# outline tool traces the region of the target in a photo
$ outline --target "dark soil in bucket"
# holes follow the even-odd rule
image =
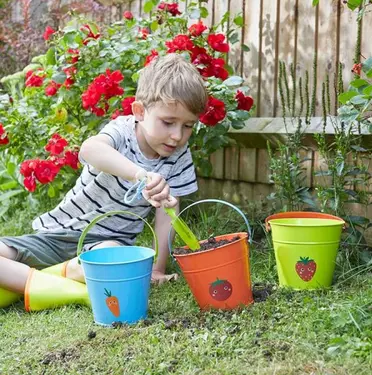
[[[174,254],[177,255],[184,255],[188,254],[201,252],[213,249],[215,249],[222,246],[236,241],[240,239],[240,237],[236,236],[229,240],[224,239],[218,240],[217,241],[215,237],[211,237],[206,241],[200,244],[201,248],[199,250],[193,251],[187,248],[183,248],[183,247],[174,249]]]

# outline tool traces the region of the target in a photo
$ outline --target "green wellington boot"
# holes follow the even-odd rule
[[[65,262],[54,265],[43,269],[42,272],[44,272],[50,274],[51,274],[62,277],[66,277],[66,273],[67,267],[69,261],[65,261]]]
[[[31,269],[26,283],[24,298],[26,311],[36,311],[48,309],[69,304],[79,304],[91,306],[86,285],[82,283],[65,278],[53,275],[33,269]]]
[[[0,308],[4,308],[9,306],[20,299],[22,295],[17,293],[6,290],[7,289],[0,288]]]

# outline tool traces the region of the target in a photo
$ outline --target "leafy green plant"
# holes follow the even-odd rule
[[[308,205],[315,206],[309,191],[309,188],[304,186],[305,177],[303,164],[307,159],[301,155],[301,149],[303,149],[302,141],[304,128],[310,122],[310,113],[314,112],[310,103],[309,76],[306,71],[304,84],[300,76],[297,86],[293,65],[290,66],[290,74],[292,86],[292,91],[289,86],[290,84],[286,70],[285,64],[281,62],[279,68],[279,89],[283,119],[286,129],[286,134],[287,138],[285,143],[279,143],[274,151],[269,142],[268,148],[270,159],[270,180],[274,183],[275,191],[268,198],[279,202],[280,210],[288,211],[299,210],[303,207],[304,203]],[[300,101],[299,109],[296,106],[296,99],[299,95]],[[288,130],[288,124],[294,129],[293,133]]]
[[[326,186],[317,185],[316,190],[316,195],[321,210],[343,217],[349,224],[346,230],[344,246],[348,263],[352,262],[369,262],[372,258],[371,253],[368,249],[364,235],[365,230],[372,226],[370,220],[365,216],[349,214],[350,204],[357,204],[366,207],[371,203],[369,190],[371,185],[371,174],[368,169],[371,161],[371,153],[363,144],[362,130],[369,126],[365,117],[371,98],[364,91],[363,85],[368,85],[368,81],[360,78],[361,70],[369,72],[368,65],[363,68],[361,63],[360,70],[354,71],[355,77],[351,83],[349,90],[345,92],[339,92],[338,98],[341,105],[338,110],[338,117],[327,116],[330,110],[329,88],[324,83],[322,96],[323,108],[323,132],[314,135],[317,141],[319,152],[325,162],[326,168],[316,171],[316,176],[325,176],[328,180]],[[332,142],[327,139],[326,128],[327,122],[331,124],[334,131],[334,138]],[[342,80],[340,67],[339,72],[339,79]],[[343,86],[341,81],[339,88]]]
[[[190,141],[195,163],[204,175],[211,173],[211,165],[207,157],[213,152],[229,143],[227,133],[230,127],[240,129],[249,117],[254,106],[241,77],[235,75],[225,59],[231,44],[238,41],[238,30],[242,25],[242,17],[238,14],[230,23],[230,12],[226,13],[217,24],[208,29],[202,22],[209,13],[202,2],[189,2],[184,13],[179,12],[177,3],[166,3],[153,0],[144,3],[144,11],[149,14],[148,18],[135,19],[129,10],[124,12],[123,19],[107,27],[102,27],[81,17],[76,17],[69,21],[62,30],[46,29],[43,35],[49,48],[46,54],[33,58],[30,64],[21,72],[5,77],[1,81],[6,90],[0,101],[0,121],[4,130],[3,134],[10,142],[1,146],[0,153],[5,159],[11,155],[24,178],[24,184],[29,191],[34,191],[38,199],[45,196],[59,197],[76,177],[77,162],[76,157],[78,148],[84,139],[95,133],[112,118],[130,114],[140,70],[154,58],[170,53],[180,53],[194,64],[204,78],[210,98],[206,110],[196,125]]]

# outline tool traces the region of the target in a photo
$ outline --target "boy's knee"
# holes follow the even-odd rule
[[[110,247],[122,246],[121,244],[115,241],[111,240],[107,241],[104,241],[95,246],[90,249],[97,249],[101,248]]]
[[[13,248],[8,246],[4,243],[0,241],[0,256],[11,260],[15,260],[17,255],[17,250]]]

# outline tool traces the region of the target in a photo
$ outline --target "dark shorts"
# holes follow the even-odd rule
[[[57,264],[76,257],[77,249],[77,245],[81,234],[80,232],[66,231],[57,233],[41,232],[33,234],[11,237],[0,237],[0,242],[17,250],[17,256],[15,260],[34,268],[40,269]],[[125,238],[110,238],[88,233],[85,237],[83,251],[87,251],[104,241],[115,241],[123,246],[128,245]]]

